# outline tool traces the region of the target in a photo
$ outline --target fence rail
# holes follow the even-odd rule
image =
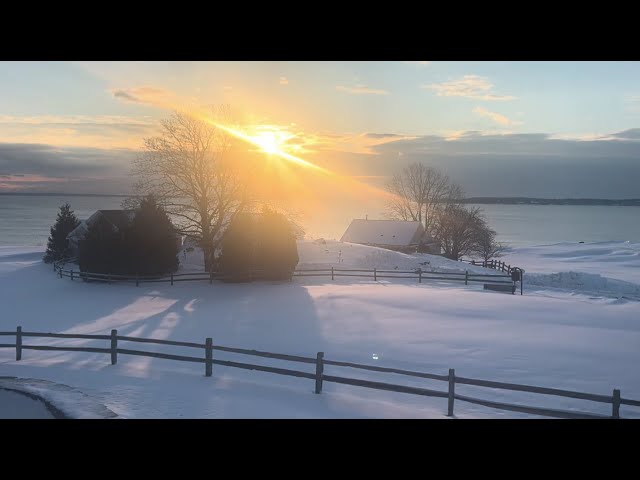
[[[448,281],[470,283],[482,283],[488,285],[503,285],[511,288],[511,292],[515,294],[516,282],[512,279],[511,272],[518,267],[507,267],[499,262],[495,263],[485,262],[487,268],[499,269],[501,273],[491,274],[480,274],[467,271],[463,272],[449,272],[427,271],[420,268],[411,270],[346,269],[341,269],[333,267],[321,269],[297,269],[292,273],[291,278],[296,277],[331,277],[332,282],[337,277],[351,277],[370,278],[376,281],[380,279],[413,279],[420,283],[424,281]],[[111,283],[120,282],[131,283],[135,282],[136,286],[145,283],[171,283],[185,281],[200,281],[227,280],[233,278],[218,272],[173,273],[168,275],[143,276],[139,275],[133,276],[75,271],[71,269],[63,269],[66,261],[54,262],[54,270],[60,278],[67,278],[88,281]],[[267,272],[263,271],[247,272],[247,279],[259,279]],[[522,285],[523,281],[520,277],[520,293],[523,294]],[[477,263],[472,264],[479,266],[484,266]],[[475,261],[464,261],[468,263]]]
[[[453,416],[455,400],[481,405],[491,408],[557,418],[620,418],[620,405],[640,407],[640,400],[622,398],[619,389],[614,389],[611,396],[551,388],[476,379],[456,376],[454,369],[449,369],[448,375],[443,375],[349,362],[324,359],[324,352],[318,352],[315,358],[216,345],[211,338],[206,338],[204,343],[174,341],[117,335],[117,330],[112,330],[110,335],[102,334],[75,334],[24,332],[19,325],[14,332],[1,331],[0,336],[15,336],[15,343],[1,343],[0,348],[16,348],[16,361],[22,360],[22,350],[71,351],[111,354],[111,365],[116,365],[119,354],[151,357],[170,360],[205,364],[205,376],[212,377],[212,366],[217,365],[315,380],[315,393],[321,394],[324,382],[343,384],[372,389],[448,399],[447,416]],[[603,403],[612,405],[612,412],[610,416],[578,411],[553,409],[549,408],[498,402],[455,393],[456,384],[557,396]],[[324,373],[325,366],[341,367],[429,379],[448,383],[447,392],[418,387],[328,374]],[[245,355],[262,357],[292,362],[315,364],[315,372],[310,372],[213,358],[213,350]],[[22,340],[26,337],[103,340],[110,340],[110,346],[106,348],[68,346],[34,345],[25,345]],[[178,346],[205,350],[205,357],[172,354],[124,348],[119,347],[119,342],[134,342]]]

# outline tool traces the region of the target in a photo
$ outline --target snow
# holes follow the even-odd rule
[[[21,393],[0,388],[0,419],[50,419],[54,418],[43,402],[29,397]]]
[[[613,389],[620,388],[623,398],[640,399],[640,378],[635,370],[640,358],[640,303],[623,291],[639,283],[638,274],[623,261],[599,261],[629,247],[621,243],[604,247],[598,244],[573,246],[588,251],[608,249],[612,254],[590,253],[590,260],[573,261],[568,244],[510,251],[506,262],[525,268],[525,296],[483,291],[482,286],[443,282],[419,284],[411,280],[375,281],[357,278],[297,278],[291,283],[266,282],[234,284],[199,282],[141,285],[83,283],[55,277],[51,266],[41,263],[42,248],[0,247],[0,330],[13,331],[18,324],[26,331],[107,334],[114,328],[122,335],[200,342],[211,336],[215,344],[312,357],[321,350],[326,358],[443,374],[454,367],[458,376],[575,390],[610,396]],[[314,381],[214,365],[213,378],[204,377],[204,365],[120,354],[117,365],[110,365],[109,354],[23,350],[23,360],[15,362],[15,349],[3,347],[0,351],[0,376],[12,376],[49,400],[68,415],[81,418],[117,416],[123,418],[446,418],[446,400],[326,383],[320,396],[313,393]],[[305,241],[299,243],[300,268],[367,268],[497,272],[431,255],[409,255],[356,244]],[[459,385],[456,392],[491,400],[607,414],[612,406],[579,400]],[[327,365],[324,373],[444,390],[447,383]],[[456,401],[455,412],[457,418],[528,418],[533,416],[488,408]],[[214,351],[214,357],[313,372],[315,366]],[[107,341],[27,338],[24,344],[107,346]],[[126,348],[199,356],[203,351],[179,347],[127,343]],[[604,286],[591,278],[598,264],[609,266],[601,273],[609,292],[597,293]],[[188,270],[201,268],[201,253],[187,252]],[[557,275],[557,281],[535,286],[528,283],[536,275]],[[622,406],[622,416],[640,418],[639,408]],[[0,337],[0,343],[13,343],[13,337]],[[637,262],[637,256],[628,254],[628,262]],[[571,280],[570,270],[582,273]],[[596,283],[585,285],[584,278]]]
[[[604,296],[627,300],[640,301],[640,244],[627,241],[586,243],[564,242],[555,244],[515,248],[510,250],[502,259],[525,268],[525,285],[536,290],[549,290],[578,293],[593,296]]]

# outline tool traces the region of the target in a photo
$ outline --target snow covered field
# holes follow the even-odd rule
[[[378,281],[354,278],[297,278],[291,283],[213,284],[194,282],[134,286],[94,284],[56,278],[50,265],[41,264],[41,247],[0,247],[0,330],[14,330],[18,324],[25,330],[104,334],[115,328],[122,335],[202,342],[208,336],[221,345],[308,356],[324,350],[326,358],[443,374],[453,367],[460,376],[574,390],[609,395],[617,387],[624,398],[640,399],[640,378],[635,370],[640,358],[640,302],[635,299],[640,282],[638,244],[564,244],[511,250],[505,261],[525,268],[525,296],[483,291],[481,285]],[[0,349],[0,375],[31,379],[25,387],[50,400],[64,412],[76,417],[176,418],[446,418],[446,400],[326,383],[321,395],[313,394],[314,381],[214,365],[213,378],[204,377],[204,365],[151,358],[120,355],[117,365],[111,367],[108,353],[23,351],[23,361],[15,362],[15,349]],[[300,242],[300,268],[349,267],[389,269],[430,268],[440,271],[486,270],[428,255],[408,255],[350,244]],[[491,400],[609,414],[612,406],[579,400],[459,385],[456,392]],[[328,366],[324,373],[445,390],[446,383]],[[458,418],[521,418],[534,416],[501,411],[456,401],[455,411]],[[214,357],[310,371],[314,366],[215,352]],[[27,338],[24,344],[107,346],[105,341]],[[182,347],[136,345],[129,347],[187,355],[202,354]],[[183,270],[196,269],[201,259],[191,251]],[[640,408],[622,406],[621,416],[640,418]],[[600,294],[598,282],[583,282],[601,274],[607,287]]]

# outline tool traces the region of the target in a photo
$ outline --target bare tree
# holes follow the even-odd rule
[[[486,263],[493,258],[495,258],[502,256],[507,248],[506,244],[497,241],[496,236],[496,232],[486,226],[478,232],[477,243],[473,253],[478,254]]]
[[[464,197],[461,187],[451,181],[448,176],[435,168],[419,163],[413,163],[394,175],[387,185],[387,189],[393,196],[387,206],[389,217],[410,221],[420,221],[427,231],[432,231],[439,213],[448,203],[458,203]]]
[[[171,216],[179,232],[197,240],[203,250],[205,270],[210,270],[222,232],[235,215],[247,205],[247,195],[239,171],[228,158],[230,139],[225,132],[206,122],[185,113],[175,112],[168,118],[161,121],[161,130],[158,136],[144,139],[145,152],[133,162],[133,174],[137,180],[135,187],[138,197],[152,194]]]
[[[445,257],[455,260],[459,259],[463,256],[476,251],[480,240],[481,232],[488,228],[482,214],[482,210],[478,207],[466,207],[462,205],[454,204],[449,204],[438,214],[437,219],[434,223],[433,233],[435,238],[440,242]]]

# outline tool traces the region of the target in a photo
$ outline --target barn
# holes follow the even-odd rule
[[[437,254],[441,253],[440,245],[432,236],[425,232],[424,228],[420,222],[411,221],[354,219],[341,238],[342,242],[361,244],[374,246],[407,253],[419,252]]]

